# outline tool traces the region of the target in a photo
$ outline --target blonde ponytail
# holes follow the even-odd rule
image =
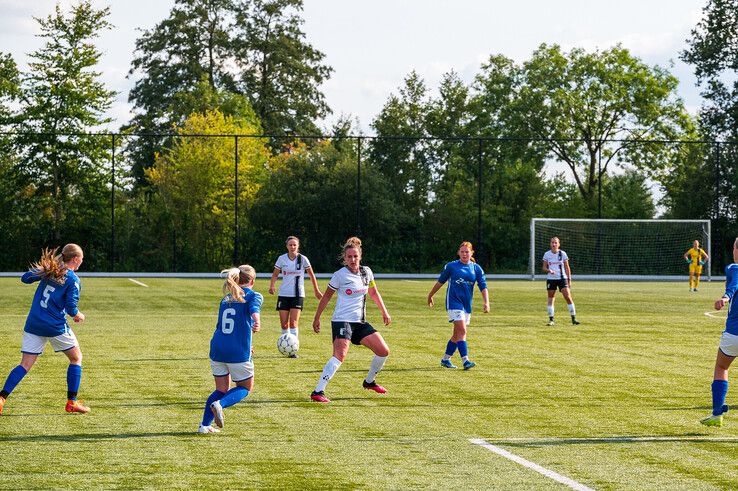
[[[359,252],[359,256],[363,256],[362,243],[360,238],[355,236],[348,238],[342,247],[342,252],[339,258],[345,265],[344,256],[348,249],[353,248],[357,249]]]
[[[244,303],[244,292],[240,285],[250,283],[255,279],[256,275],[255,269],[249,265],[242,265],[240,266],[222,270],[221,274],[225,279],[222,289],[224,295],[230,296],[231,301],[236,301],[240,303]]]
[[[39,271],[40,276],[47,280],[51,280],[64,285],[66,278],[67,268],[65,263],[78,256],[82,256],[83,252],[80,246],[76,244],[70,243],[63,247],[61,253],[57,254],[58,249],[44,248],[41,256],[38,261],[31,263],[31,269],[35,269]]]

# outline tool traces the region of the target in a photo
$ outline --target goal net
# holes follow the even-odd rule
[[[576,219],[533,218],[530,227],[530,276],[542,275],[542,256],[550,247],[550,239],[556,235],[561,241],[561,248],[570,257],[573,277],[591,276],[595,280],[628,276],[632,279],[657,280],[670,276],[684,276],[688,274],[688,267],[683,257],[684,253],[691,247],[694,240],[699,240],[702,248],[710,255],[710,220],[656,220]],[[703,268],[703,274],[709,281],[711,273],[709,260]]]

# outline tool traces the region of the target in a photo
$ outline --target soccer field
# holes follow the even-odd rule
[[[446,321],[441,292],[432,311],[424,302],[433,281],[377,281],[394,322],[390,327],[379,327],[392,352],[377,380],[389,390],[385,396],[364,390],[361,385],[372,355],[366,348],[354,346],[327,389],[332,404],[311,403],[309,396],[331,351],[329,321],[334,299],[323,318],[323,331],[317,336],[310,327],[317,300],[308,296],[301,324],[301,359],[282,358],[274,346],[280,331],[274,297],[266,294],[261,331],[255,335],[255,389],[244,402],[226,410],[226,426],[220,434],[196,435],[205,400],[214,387],[208,360],[208,345],[216,320],[221,281],[141,278],[148,288],[125,279],[84,278],[80,308],[87,316],[86,324],[74,327],[84,355],[81,397],[93,410],[87,416],[64,413],[66,357],[48,350],[11,396],[0,419],[0,474],[5,489],[175,488],[352,489],[456,488],[467,489],[566,489],[566,485],[511,459],[511,454],[571,480],[570,485],[601,489],[713,489],[738,488],[738,414],[727,414],[723,428],[704,428],[698,421],[710,412],[710,383],[724,312],[707,316],[724,285],[704,282],[699,293],[690,293],[686,283],[574,282],[573,294],[581,326],[571,326],[562,296],[557,297],[557,326],[546,327],[544,282],[490,281],[492,313],[483,315],[478,291],[468,337],[471,357],[479,365],[471,371],[442,369],[438,363],[452,328]],[[0,378],[18,363],[23,324],[35,289],[15,279],[0,279]],[[378,310],[370,302],[367,317],[376,326],[382,325]],[[268,280],[258,279],[255,290],[267,292]],[[728,393],[728,404],[737,397],[735,389]],[[489,449],[507,450],[506,457]]]

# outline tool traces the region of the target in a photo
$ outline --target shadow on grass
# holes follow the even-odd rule
[[[140,433],[110,433],[88,434],[47,435],[22,435],[0,436],[0,442],[81,442],[90,441],[88,442],[111,440],[121,440],[143,438],[160,438],[181,437],[194,438],[198,437],[197,433],[191,431],[186,432],[162,432]]]
[[[704,406],[682,407],[664,407],[656,408],[656,410],[665,411],[680,411],[703,410],[712,410],[712,406],[706,406],[708,405]]]
[[[129,363],[146,362],[179,361],[190,361],[197,360],[199,361],[208,360],[208,358],[200,357],[182,357],[178,358],[166,357],[161,357],[159,358],[136,358],[114,359],[111,361],[116,362]]]
[[[448,370],[443,367],[425,367],[403,368],[386,368],[382,369],[382,373],[389,372],[405,372],[418,371],[420,372]],[[343,370],[343,369],[339,371],[342,373],[365,373],[368,371],[365,369],[349,369]],[[313,373],[322,373],[322,368],[317,370],[310,370],[296,371],[292,373],[306,373],[304,374]]]

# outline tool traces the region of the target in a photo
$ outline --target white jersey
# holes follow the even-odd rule
[[[347,267],[342,268],[334,273],[328,285],[328,287],[337,292],[337,303],[332,317],[332,321],[339,322],[365,322],[366,302],[366,295],[369,289],[374,286],[374,278],[371,269],[362,265],[358,273],[351,272]]]
[[[550,272],[547,275],[547,279],[557,280],[560,279],[567,278],[565,263],[569,259],[567,255],[563,250],[559,249],[558,253],[554,253],[550,250],[545,253],[543,257],[543,260],[548,262]]]
[[[305,271],[311,267],[308,258],[298,253],[294,259],[290,259],[287,252],[278,258],[274,267],[281,271],[282,280],[278,292],[278,296],[289,297],[305,297],[304,279]]]

